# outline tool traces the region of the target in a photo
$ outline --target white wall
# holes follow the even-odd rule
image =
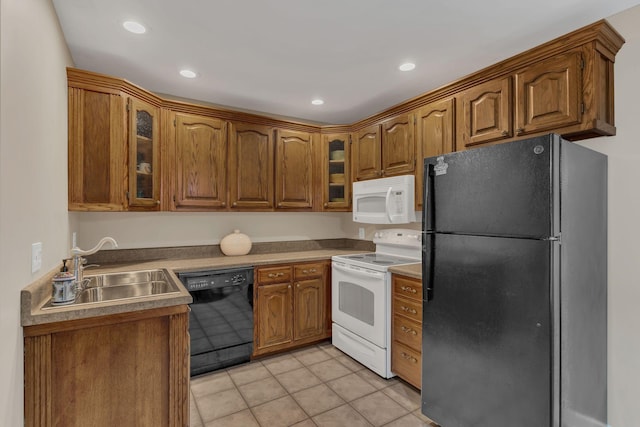
[[[613,137],[588,140],[584,145],[608,155],[609,165],[609,219],[608,226],[609,236],[608,259],[609,274],[608,289],[608,364],[609,424],[614,427],[631,427],[639,425],[638,403],[640,399],[640,334],[637,329],[640,324],[640,275],[638,271],[640,264],[640,194],[640,144],[638,124],[640,117],[640,107],[638,100],[640,93],[640,82],[638,71],[640,67],[640,5],[607,19],[627,41],[616,57],[615,72],[615,104],[617,135]]]
[[[116,239],[120,248],[134,248],[202,245],[218,244],[221,239],[235,229],[239,229],[250,237],[253,242],[324,239],[322,238],[340,238],[346,235],[344,228],[347,223],[342,219],[350,217],[350,213],[311,213],[235,212],[231,213],[219,212],[214,213],[172,212],[149,213],[133,212],[128,213],[110,212],[103,213],[93,212],[72,213],[76,221],[77,243],[82,249],[91,249],[103,236],[110,236]]]
[[[53,268],[67,252],[69,223],[67,211],[67,123],[66,66],[72,63],[52,5],[49,0],[2,0],[0,6],[0,94],[0,270],[2,274],[0,281],[0,338],[0,426],[23,426],[23,350],[19,295],[21,289]],[[43,267],[37,274],[31,274],[30,263],[32,242],[43,242]]]

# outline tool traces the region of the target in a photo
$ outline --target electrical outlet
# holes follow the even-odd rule
[[[365,228],[363,227],[359,227],[359,239],[365,239]]]
[[[42,242],[32,243],[31,258],[31,268],[32,274],[40,270],[42,266]]]

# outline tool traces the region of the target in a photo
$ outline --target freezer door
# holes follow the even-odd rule
[[[468,234],[535,237],[546,237],[554,235],[552,227],[553,209],[558,207],[553,199],[553,176],[554,158],[558,157],[560,139],[556,134],[460,152],[424,159],[425,195],[424,224],[427,230]]]
[[[541,240],[434,234],[427,236],[424,280],[427,299],[423,305],[422,412],[443,427],[543,427],[552,425],[552,364],[553,320],[551,298],[553,243]]]

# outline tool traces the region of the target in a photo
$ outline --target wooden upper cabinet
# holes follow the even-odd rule
[[[407,114],[395,118],[383,123],[382,126],[381,145],[382,149],[382,172],[384,176],[391,176],[413,174],[416,162],[416,150],[414,134],[415,124],[415,114]]]
[[[348,209],[350,205],[350,199],[351,179],[349,165],[350,167],[350,140],[348,132],[341,134],[330,134],[322,135],[320,146],[322,152],[317,156],[321,159],[322,165],[321,182],[322,190],[322,206],[324,210],[338,210],[343,211]]]
[[[457,96],[458,109],[456,150],[463,150],[479,144],[510,138],[512,134],[512,111],[511,76],[499,79],[492,80],[469,89]]]
[[[69,210],[121,211],[126,209],[127,146],[126,134],[127,130],[126,97],[112,93],[69,86],[68,91],[68,206]]]
[[[231,123],[229,129],[229,157],[228,168],[229,190],[229,201],[232,209],[272,209],[274,205],[274,146],[273,129],[267,126],[242,123]]]
[[[188,114],[176,113],[175,118],[175,145],[176,149],[175,194],[175,209],[202,209],[225,208],[227,188],[226,181],[227,135],[226,122],[218,119]]]
[[[160,109],[150,104],[134,98],[129,98],[128,110],[129,114],[129,180],[128,203],[130,210],[136,209],[155,210],[160,210],[160,144],[159,125]]]
[[[452,98],[446,100],[434,102],[420,109],[417,113],[417,153],[418,161],[415,172],[416,180],[415,185],[416,191],[415,198],[417,210],[421,210],[423,198],[423,159],[444,154],[449,153],[454,151],[454,139],[455,131],[454,126],[455,104],[455,100]]]
[[[275,180],[276,186],[276,208],[283,209],[309,209],[313,207],[313,143],[312,134],[304,132],[277,129],[276,134]]]
[[[552,130],[577,124],[581,121],[582,90],[581,77],[581,69],[583,62],[581,53],[575,51],[570,53],[558,56],[530,67],[523,71],[515,74],[516,118],[516,136],[520,136],[543,131]]]
[[[352,137],[352,162],[353,180],[357,181],[382,177],[381,129],[379,125],[373,125],[354,133]]]

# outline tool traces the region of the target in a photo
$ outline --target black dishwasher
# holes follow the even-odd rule
[[[190,336],[190,359],[191,363],[190,374],[193,376],[249,361],[253,348],[253,267],[237,267],[235,268],[182,272],[177,275],[192,296],[189,330]]]

